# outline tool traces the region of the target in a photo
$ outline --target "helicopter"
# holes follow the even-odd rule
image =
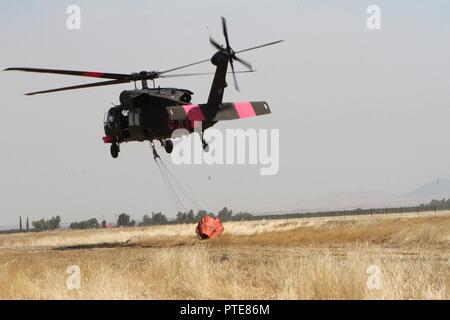
[[[203,149],[208,152],[208,146],[203,137],[203,132],[220,121],[238,119],[264,115],[272,113],[266,101],[236,102],[223,102],[224,89],[228,86],[226,78],[230,64],[236,90],[239,91],[236,74],[241,73],[254,72],[252,65],[245,60],[237,56],[237,54],[284,42],[280,40],[237,51],[233,50],[230,45],[226,19],[222,16],[222,29],[225,40],[225,47],[209,36],[210,43],[217,51],[210,59],[206,59],[162,71],[144,71],[128,74],[82,71],[30,68],[16,67],[6,69],[3,71],[18,71],[76,76],[107,79],[107,81],[98,82],[27,93],[28,96],[62,91],[129,83],[134,82],[135,89],[122,91],[119,97],[120,104],[115,105],[106,112],[104,118],[104,133],[103,142],[110,145],[110,153],[113,158],[119,157],[120,143],[149,141],[156,155],[154,141],[159,141],[167,153],[171,153],[173,149],[172,133],[178,129],[185,129],[190,134],[194,132],[197,123],[201,122],[202,131],[201,136]],[[171,78],[207,75],[214,74],[209,96],[207,102],[202,104],[193,104],[191,100],[194,93],[187,89],[155,87],[155,80],[159,78]],[[215,73],[197,73],[171,74],[175,71],[204,63],[210,61],[216,68]],[[248,69],[241,71],[235,71],[234,64],[235,60]],[[153,82],[153,88],[148,87],[148,80]],[[141,82],[141,89],[137,88],[136,82]]]

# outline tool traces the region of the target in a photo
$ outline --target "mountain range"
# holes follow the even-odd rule
[[[450,198],[450,179],[438,179],[426,183],[406,193],[394,193],[383,190],[364,190],[347,193],[338,193],[312,198],[302,202],[301,207],[305,210],[311,211],[351,209],[362,208],[391,207],[412,206],[416,206],[422,203],[427,203],[434,199]]]

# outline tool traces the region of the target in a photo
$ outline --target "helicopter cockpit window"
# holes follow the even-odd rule
[[[112,111],[109,111],[105,113],[104,118],[104,126],[109,126],[107,127],[111,128],[113,127],[114,119],[114,115]]]

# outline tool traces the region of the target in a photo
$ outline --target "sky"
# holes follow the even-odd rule
[[[257,69],[258,73],[238,75],[241,92],[236,92],[230,84],[225,93],[224,101],[267,101],[271,107],[272,115],[217,124],[219,130],[234,128],[280,129],[280,167],[277,175],[261,177],[258,165],[174,165],[164,152],[160,152],[165,162],[195,200],[208,210],[216,211],[225,206],[234,210],[254,212],[302,209],[308,199],[335,193],[380,190],[400,193],[409,191],[437,177],[450,178],[450,125],[450,91],[448,87],[450,75],[450,3],[446,1],[329,0],[325,1],[180,1],[80,1],[0,1],[0,69],[14,66],[87,70],[129,73],[144,70],[162,70],[210,57],[215,53],[208,41],[209,31],[218,41],[223,42],[219,18],[224,15],[228,21],[231,45],[236,50],[280,39],[287,40],[279,45],[242,54]],[[126,212],[139,221],[144,214],[161,211],[172,219],[177,210],[166,190],[147,143],[130,143],[122,146],[120,157],[114,161],[110,156],[108,146],[103,144],[103,115],[118,99],[120,92],[134,86],[122,85],[28,97],[21,93],[90,82],[84,78],[2,71],[0,75],[1,98],[0,155],[0,226],[15,226],[20,215],[34,220],[61,214],[64,223],[94,217],[112,222],[117,214]],[[212,76],[158,80],[158,85],[185,88],[194,92],[193,102],[200,103],[207,101]],[[81,10],[81,30],[69,30],[66,26],[68,5],[78,5]],[[375,4],[381,8],[381,30],[368,30],[366,8]],[[214,72],[213,64],[203,64],[183,71],[190,72]]]

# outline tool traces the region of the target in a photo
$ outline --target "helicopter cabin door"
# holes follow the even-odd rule
[[[145,139],[143,129],[141,117],[141,110],[139,109],[133,109],[129,111],[128,119],[129,123],[129,128],[130,138],[133,140],[143,141]]]

